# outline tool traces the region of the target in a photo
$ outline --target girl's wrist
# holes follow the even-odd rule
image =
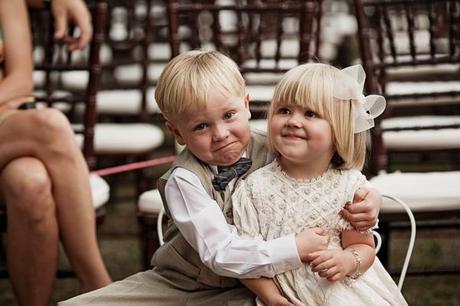
[[[360,272],[362,260],[362,258],[361,256],[355,249],[352,248],[348,249],[349,253],[353,256],[354,264],[354,269],[346,276],[348,277],[354,280],[355,280],[361,276],[361,270]]]

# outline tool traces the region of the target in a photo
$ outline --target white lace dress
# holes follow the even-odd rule
[[[360,186],[364,185],[366,178],[358,171],[341,171],[330,169],[320,177],[306,181],[298,181],[287,176],[280,168],[276,160],[270,164],[256,171],[247,177],[236,189],[233,195],[233,209],[234,221],[239,233],[243,236],[266,240],[273,239],[293,233],[298,233],[307,228],[318,227],[324,228],[331,237],[328,249],[341,249],[340,233],[351,226],[347,221],[340,217],[339,212],[346,202],[352,200],[355,190]],[[331,282],[312,272],[309,265],[305,264],[301,268],[283,273],[276,276],[277,281],[285,294],[294,304],[303,306],[326,305],[336,306],[343,305],[349,306],[390,305],[407,305],[404,299],[396,285],[377,258],[372,267],[354,282],[345,281]],[[264,304],[258,300],[259,306]]]

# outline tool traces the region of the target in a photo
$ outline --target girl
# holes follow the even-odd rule
[[[370,231],[358,233],[339,213],[345,203],[352,201],[354,192],[366,183],[366,179],[359,171],[363,166],[365,158],[366,131],[373,126],[373,118],[381,114],[385,107],[385,99],[380,96],[363,97],[362,92],[365,74],[361,66],[352,66],[341,71],[331,66],[322,64],[304,64],[289,71],[276,87],[268,118],[268,142],[277,156],[273,162],[249,175],[237,189],[233,196],[234,221],[242,235],[268,240],[307,228],[322,227],[330,237],[328,249],[310,254],[310,265],[306,264],[299,269],[276,275],[274,284],[270,279],[250,279],[241,281],[266,304],[273,305],[334,305],[407,305],[396,285],[375,256],[373,236]],[[278,287],[285,296],[280,295]]]

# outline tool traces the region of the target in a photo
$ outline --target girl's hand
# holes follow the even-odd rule
[[[307,229],[296,235],[296,244],[299,254],[300,259],[304,262],[309,261],[312,259],[309,255],[310,254],[317,251],[324,250],[327,248],[328,240],[328,236],[324,235],[324,230],[320,228],[313,228],[311,229]]]
[[[353,256],[350,252],[343,250],[332,250],[328,249],[330,250],[319,251],[309,255],[314,258],[310,264],[313,272],[318,272],[318,276],[325,278],[330,281],[339,281],[344,279],[348,275],[355,271],[356,267],[356,262]]]
[[[361,231],[365,231],[372,228],[376,225],[379,212],[380,208],[382,204],[382,197],[379,192],[374,189],[365,187],[360,187],[356,192],[353,200],[353,204],[346,204],[344,209],[341,210],[342,217],[349,221],[356,230]]]

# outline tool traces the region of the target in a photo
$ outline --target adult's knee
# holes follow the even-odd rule
[[[68,120],[63,113],[58,110],[49,108],[34,112],[33,117],[33,125],[36,129],[37,133],[36,134],[39,139],[41,143],[51,146],[55,145],[57,147],[72,145],[75,145],[74,134],[70,124]]]
[[[3,170],[0,179],[2,189],[6,202],[8,213],[22,216],[32,222],[39,221],[49,214],[54,214],[55,209],[52,198],[51,180],[45,167],[39,160],[32,158],[21,158],[11,161]]]

